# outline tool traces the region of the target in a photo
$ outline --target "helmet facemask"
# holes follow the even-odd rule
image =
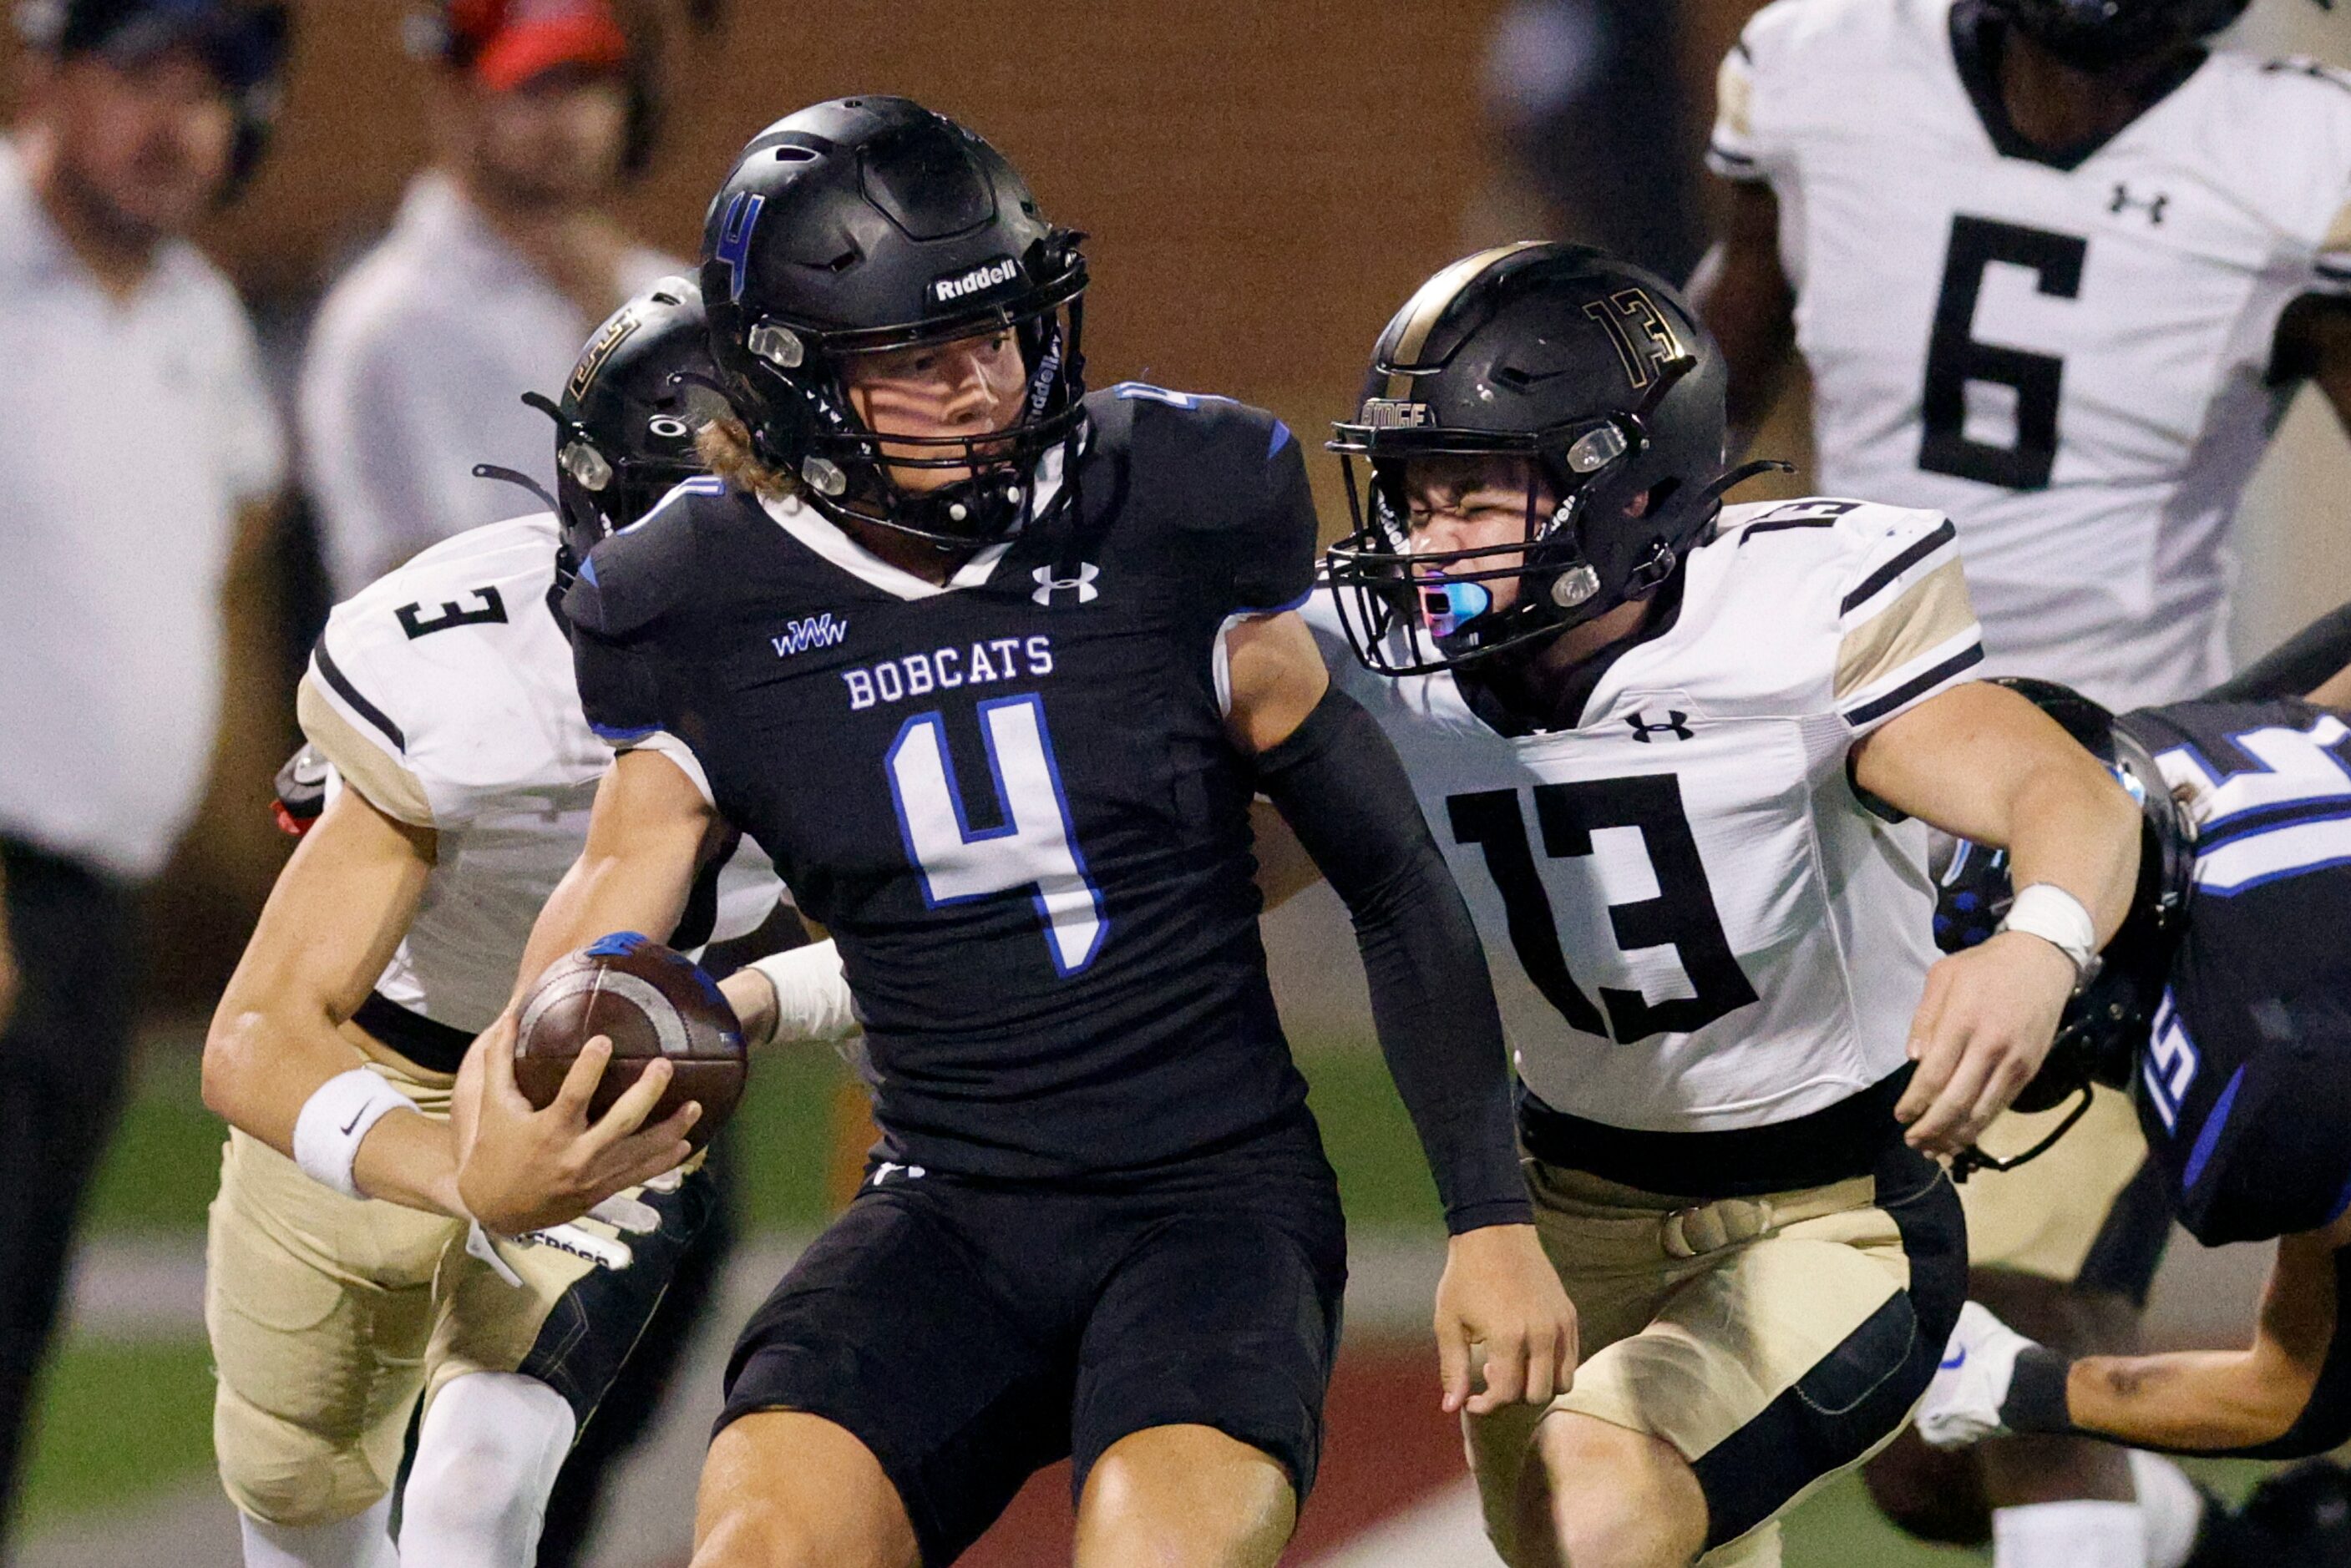
[[[1646,598],[1670,579],[1679,562],[1676,551],[1659,540],[1613,585],[1590,527],[1594,521],[1630,513],[1646,496],[1652,509],[1676,504],[1665,484],[1648,484],[1641,460],[1651,445],[1646,417],[1694,362],[1686,358],[1668,365],[1641,405],[1630,413],[1607,413],[1532,432],[1493,432],[1383,421],[1411,403],[1368,403],[1359,422],[1340,424],[1330,449],[1339,453],[1354,530],[1328,552],[1328,575],[1344,630],[1359,659],[1376,673],[1399,677],[1454,669],[1538,645],[1630,601]],[[1440,457],[1496,459],[1520,458],[1526,491],[1525,524],[1519,541],[1442,551],[1416,550],[1412,541],[1406,493],[1412,463]],[[1514,602],[1497,611],[1491,585],[1507,578],[1520,585]],[[1368,484],[1358,484],[1356,459],[1368,464]]]
[[[550,416],[557,427],[557,507],[564,534],[559,559],[559,585],[566,585],[596,544],[643,519],[678,484],[705,472],[695,447],[696,435],[705,426],[733,412],[720,390],[703,375],[681,373],[669,378],[669,391],[645,418],[643,431],[630,432],[597,431],[540,393],[525,393],[524,401]]]
[[[761,318],[746,334],[752,405],[763,410],[751,433],[763,459],[790,476],[801,496],[831,519],[888,529],[948,550],[967,550],[1006,539],[1038,520],[1038,494],[1050,457],[1060,451],[1063,473],[1072,465],[1083,431],[1082,296],[1088,281],[1073,233],[1057,230],[1055,243],[1033,269],[1051,275],[1017,298],[907,327],[821,330]],[[862,357],[953,343],[1001,331],[1014,334],[1027,378],[1019,416],[1011,424],[978,434],[935,436],[877,432],[860,416],[851,395],[851,368]],[[912,489],[896,477],[907,472],[956,472],[963,476],[935,488]]]

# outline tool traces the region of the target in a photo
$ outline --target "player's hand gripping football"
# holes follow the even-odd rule
[[[684,1137],[701,1113],[699,1103],[689,1102],[657,1125],[643,1125],[669,1084],[672,1069],[667,1060],[654,1060],[601,1118],[590,1123],[586,1111],[612,1051],[609,1041],[599,1035],[580,1051],[556,1097],[544,1110],[534,1110],[516,1084],[513,1063],[515,1025],[504,1017],[475,1041],[461,1069],[452,1109],[460,1162],[458,1191],[469,1212],[490,1231],[513,1236],[573,1220],[614,1195],[672,1170],[692,1153]]]
[[[1944,958],[1931,968],[1910,1031],[1907,1054],[1917,1065],[1912,1081],[1896,1108],[1896,1119],[1907,1125],[1907,1142],[1937,1156],[1954,1155],[1972,1144],[2036,1074],[2051,1047],[2061,1016],[2077,979],[2073,961],[2051,942],[2026,932],[2008,930],[1960,953]]]
[[[1436,1301],[1435,1326],[1439,1353],[1444,1411],[1484,1415],[1513,1402],[1544,1405],[1572,1385],[1580,1353],[1576,1312],[1531,1224],[1488,1226],[1452,1237]],[[1483,1388],[1473,1393],[1473,1351],[1480,1347],[1484,1353]]]

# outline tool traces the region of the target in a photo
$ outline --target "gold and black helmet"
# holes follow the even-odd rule
[[[1328,553],[1327,573],[1357,657],[1376,672],[1401,675],[1460,665],[1542,639],[1664,587],[1714,522],[1721,492],[1750,471],[1724,474],[1726,367],[1719,350],[1678,291],[1656,275],[1586,245],[1525,242],[1475,254],[1426,282],[1380,336],[1353,418],[1337,422],[1331,449],[1342,455],[1354,530]],[[1433,553],[1412,549],[1405,505],[1406,472],[1415,460],[1499,455],[1522,457],[1531,479],[1524,538],[1513,546]],[[1516,604],[1496,612],[1489,583],[1510,576],[1521,582]]]

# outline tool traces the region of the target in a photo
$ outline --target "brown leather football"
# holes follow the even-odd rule
[[[667,1056],[675,1067],[672,1082],[644,1125],[653,1126],[688,1101],[700,1101],[703,1113],[686,1136],[695,1148],[702,1147],[735,1111],[747,1080],[747,1059],[740,1022],[711,977],[681,953],[631,931],[611,934],[551,965],[531,992],[521,1013],[515,1044],[515,1073],[518,1089],[536,1108],[550,1105],[582,1047],[599,1033],[611,1039],[613,1052],[590,1103],[590,1120],[601,1116],[655,1058]]]

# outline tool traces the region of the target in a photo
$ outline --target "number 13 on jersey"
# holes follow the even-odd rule
[[[1000,825],[974,832],[967,819],[949,749],[944,715],[934,711],[907,719],[887,753],[886,770],[904,847],[921,876],[926,904],[935,909],[1028,888],[1043,924],[1047,946],[1058,974],[1067,978],[1089,967],[1110,930],[1099,891],[1090,879],[1075,837],[1040,696],[1030,694],[983,701],[977,710]]]

